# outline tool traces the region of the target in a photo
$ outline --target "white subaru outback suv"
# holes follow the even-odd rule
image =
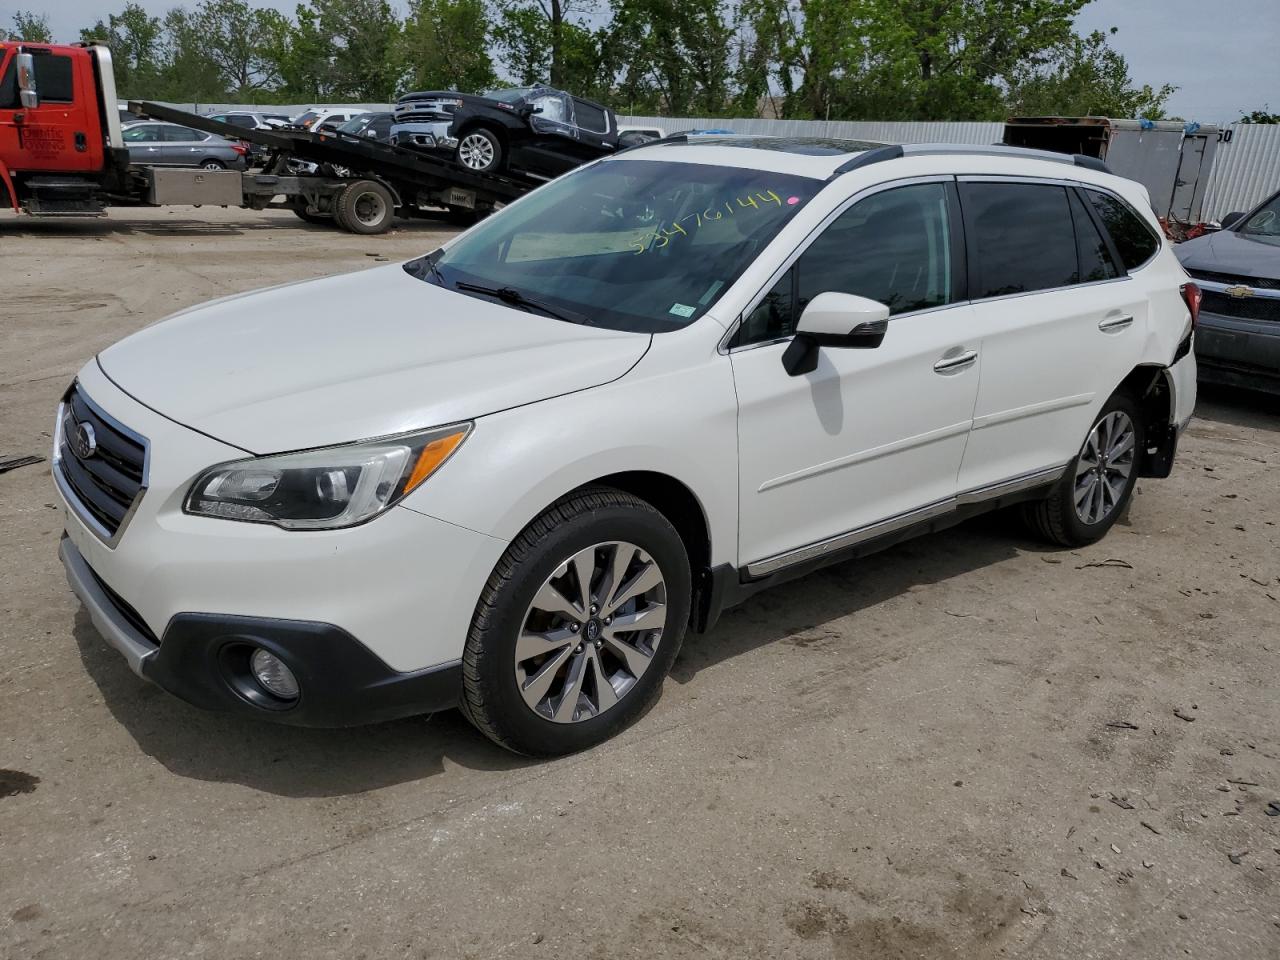
[[[251,293],[184,311],[105,350],[81,370],[59,410],[52,471],[68,513],[60,551],[70,582],[99,630],[137,673],[193,704],[304,725],[348,725],[460,706],[479,729],[505,747],[537,755],[579,750],[616,733],[655,699],[687,630],[707,631],[723,609],[776,582],[1000,506],[1019,504],[1035,532],[1069,547],[1100,539],[1125,508],[1139,476],[1166,477],[1196,396],[1191,340],[1199,296],[1159,231],[1143,188],[1085,159],[1015,150],[732,138],[671,139],[628,150],[549,183],[418,261]]]

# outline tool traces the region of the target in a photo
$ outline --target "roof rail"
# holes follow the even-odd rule
[[[832,175],[832,179],[847,172],[879,162],[910,156],[951,155],[972,155],[1017,157],[1069,164],[1106,173],[1112,172],[1102,159],[1079,154],[1067,154],[1050,151],[996,144],[990,145],[977,145],[934,143],[922,143],[886,146],[860,153],[836,169]]]

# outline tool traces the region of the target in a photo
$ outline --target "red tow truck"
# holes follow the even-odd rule
[[[262,170],[248,173],[132,164],[124,144],[110,50],[100,43],[61,45],[0,40],[0,204],[33,216],[101,216],[113,206],[209,205],[291,209],[306,222],[328,222],[361,235],[385,232],[396,217],[437,217],[441,210],[464,223],[524,194],[531,186],[508,178],[475,173],[425,153],[349,134],[284,130],[247,130],[151,102],[129,103],[135,112],[265,147],[266,159]]]

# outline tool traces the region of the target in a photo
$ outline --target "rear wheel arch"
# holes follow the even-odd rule
[[[1136,404],[1144,426],[1145,449],[1138,465],[1139,477],[1167,477],[1170,473],[1177,440],[1177,425],[1174,421],[1176,399],[1174,382],[1169,368],[1159,364],[1139,364],[1121,382],[1115,392],[1129,395]]]

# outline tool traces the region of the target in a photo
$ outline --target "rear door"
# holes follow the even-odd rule
[[[163,162],[169,165],[184,166],[194,166],[207,155],[211,155],[206,142],[212,138],[210,134],[180,125],[164,126],[162,150]]]
[[[1139,360],[1148,320],[1148,303],[1140,284],[1126,276],[1087,202],[1073,186],[1055,181],[1002,178],[962,177],[959,184],[969,255],[969,288],[974,302],[974,331],[981,338],[982,370],[972,430],[960,470],[960,493],[1062,469],[1075,456],[1097,411]]]

